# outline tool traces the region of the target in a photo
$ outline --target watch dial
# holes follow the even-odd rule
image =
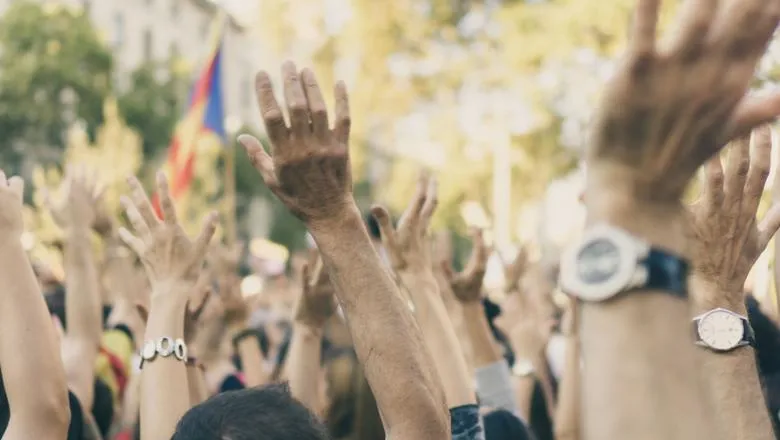
[[[577,268],[579,279],[588,284],[600,284],[612,278],[618,271],[620,267],[621,257],[619,250],[612,242],[604,239],[598,239],[589,243],[580,250],[577,260]]]
[[[728,350],[734,348],[742,340],[744,329],[743,324],[740,318],[728,312],[720,310],[716,310],[703,317],[699,324],[699,335],[702,341],[712,348],[718,350]]]

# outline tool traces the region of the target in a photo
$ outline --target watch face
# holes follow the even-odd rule
[[[699,336],[704,343],[711,348],[717,350],[729,350],[737,346],[743,337],[744,329],[741,319],[737,316],[725,310],[717,310],[717,309],[705,315],[700,321],[698,328]]]
[[[580,280],[584,283],[593,285],[597,285],[606,282],[615,276],[618,272],[620,268],[621,256],[619,249],[614,243],[606,239],[600,238],[590,242],[581,249],[577,257],[577,273]]]

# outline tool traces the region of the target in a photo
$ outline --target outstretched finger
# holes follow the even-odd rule
[[[303,292],[306,292],[311,284],[311,269],[309,263],[305,262],[302,267],[301,280]]]
[[[422,172],[418,179],[416,189],[412,200],[398,222],[398,228],[400,229],[408,226],[416,226],[420,217],[420,214],[425,203],[427,194],[429,177],[426,172]]]
[[[151,236],[150,226],[147,224],[134,203],[125,196],[120,196],[120,203],[125,211],[126,215],[136,234],[142,238],[147,238]]]
[[[340,143],[348,147],[349,136],[350,132],[351,122],[348,94],[345,83],[342,81],[338,81],[335,86],[334,92],[335,108],[335,114],[334,135],[336,140]]]
[[[131,249],[139,256],[143,254],[144,244],[142,240],[131,233],[125,228],[121,227],[118,232],[121,240]]]
[[[311,120],[311,125],[314,135],[321,139],[326,139],[330,128],[328,120],[327,106],[315,76],[311,69],[306,68],[301,71],[301,79],[304,93],[307,103]]]
[[[237,139],[244,149],[251,163],[260,174],[267,186],[272,187],[277,185],[272,158],[266,152],[261,142],[256,137],[246,134],[240,134]]]
[[[438,181],[433,177],[429,179],[426,191],[425,201],[422,207],[420,216],[421,218],[421,227],[423,231],[427,230],[438,203]]]
[[[376,219],[380,232],[382,242],[392,259],[394,258],[398,251],[397,246],[394,227],[393,227],[390,215],[384,207],[379,205],[376,205],[371,208],[371,215]]]
[[[771,131],[768,125],[764,125],[754,130],[751,137],[751,142],[750,165],[745,186],[745,194],[748,202],[750,213],[754,214],[757,208],[764,190],[771,168],[771,152],[772,146]]]
[[[256,75],[255,86],[258,103],[263,121],[270,140],[273,145],[277,146],[286,141],[289,135],[289,131],[284,119],[284,116],[280,106],[274,94],[273,86],[270,77],[267,72],[261,71]]]
[[[300,137],[307,136],[310,132],[310,118],[309,111],[300,77],[294,62],[287,61],[282,64],[282,74],[284,85],[284,95],[288,110],[290,121],[291,131]]]
[[[143,218],[147,225],[151,228],[159,224],[160,221],[155,213],[151,203],[141,184],[135,176],[130,176],[128,179],[128,184],[131,190],[131,197],[134,204]]]
[[[780,204],[771,207],[770,209],[760,223],[758,227],[758,235],[759,249],[763,250],[772,238],[780,228]]]
[[[636,8],[633,21],[632,34],[630,42],[632,59],[636,61],[641,61],[646,59],[654,54],[656,45],[656,35],[657,23],[659,14],[660,0],[638,0],[638,4]]]
[[[318,257],[316,261],[312,271],[311,276],[312,281],[316,284],[322,282],[322,278],[327,275],[324,270],[324,265],[321,257]]]
[[[772,92],[771,94],[763,96],[746,96],[739,104],[735,110],[730,129],[727,133],[727,140],[736,137],[748,135],[756,126],[775,121],[780,113],[780,92]]]
[[[704,187],[704,196],[709,206],[716,208],[720,207],[723,202],[724,196],[723,183],[724,185],[724,174],[720,156],[717,154],[705,164],[704,169],[705,184]]]
[[[725,167],[725,203],[728,205],[737,204],[744,194],[745,184],[750,167],[750,136],[745,136],[737,139],[728,146],[727,159],[727,163]]]
[[[701,50],[702,46],[706,41],[707,36],[716,15],[718,0],[686,0],[682,6],[682,11],[678,14],[678,18],[673,35],[673,39],[669,48],[669,52],[687,58]]]
[[[209,244],[216,230],[218,215],[216,212],[211,212],[206,218],[201,231],[195,242],[194,249],[194,258],[196,262],[202,261],[205,257],[209,247]]]
[[[161,171],[156,174],[160,205],[164,222],[169,225],[177,225],[177,216],[174,203],[169,192],[168,180],[164,173]]]

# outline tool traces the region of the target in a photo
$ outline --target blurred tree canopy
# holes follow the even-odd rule
[[[103,102],[110,92],[111,82],[112,55],[103,44],[87,18],[79,11],[49,4],[41,5],[28,2],[17,2],[12,5],[0,20],[0,130],[3,134],[0,144],[0,160],[5,168],[19,173],[24,157],[47,161],[57,161],[61,155],[68,126],[77,118],[97,124],[101,122]]]

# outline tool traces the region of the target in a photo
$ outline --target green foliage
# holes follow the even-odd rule
[[[0,141],[0,160],[7,169],[18,171],[23,157],[33,157],[39,160],[56,161],[61,155],[69,116],[85,121],[88,127],[94,128],[101,122],[103,101],[109,95],[112,63],[111,54],[101,42],[88,19],[77,10],[26,2],[15,2],[0,20],[0,133],[4,133]],[[70,109],[66,97],[70,94],[75,98]]]
[[[119,106],[129,125],[143,134],[143,152],[146,157],[156,157],[168,148],[175,127],[182,114],[183,103],[186,98],[187,78],[167,63],[165,65],[147,64],[141,66],[132,73],[130,79],[130,86],[126,93],[119,97]]]

